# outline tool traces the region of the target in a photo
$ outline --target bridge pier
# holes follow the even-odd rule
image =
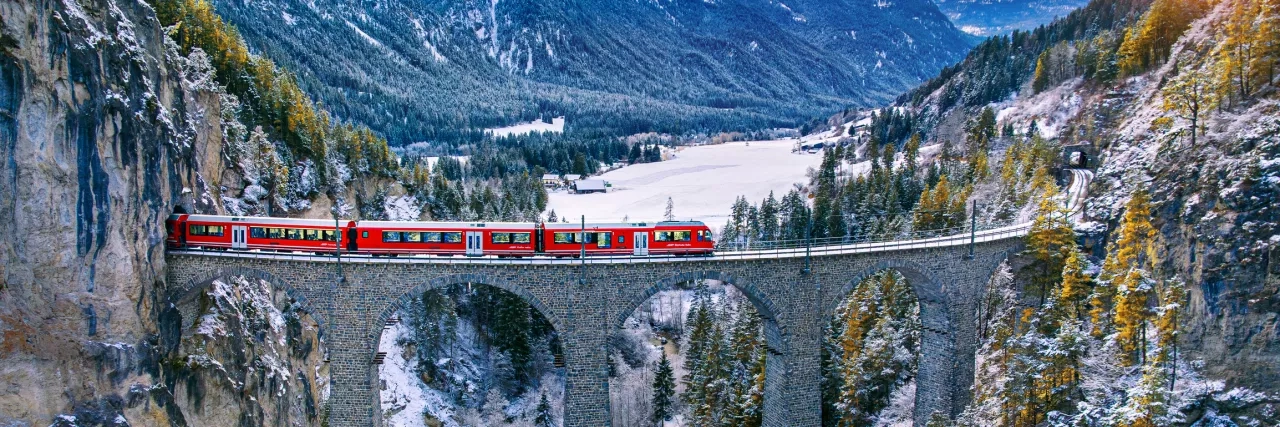
[[[590,427],[607,426],[611,424],[610,401],[608,386],[608,371],[607,330],[595,326],[607,323],[603,313],[575,313],[571,314],[561,341],[565,355],[565,367],[566,375],[564,411],[564,427]]]

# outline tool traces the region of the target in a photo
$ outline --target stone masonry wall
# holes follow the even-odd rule
[[[968,402],[974,367],[974,311],[992,272],[1021,239],[979,244],[972,259],[965,248],[891,251],[872,254],[814,256],[808,273],[804,257],[760,260],[660,259],[611,264],[453,263],[428,260],[382,259],[368,264],[345,259],[341,267],[330,258],[271,259],[246,257],[233,253],[168,255],[169,299],[176,302],[223,276],[240,275],[262,278],[288,294],[319,322],[328,343],[332,389],[328,404],[330,425],[367,426],[378,425],[377,374],[373,361],[384,324],[394,312],[427,289],[465,283],[486,284],[515,293],[542,313],[562,335],[567,366],[565,426],[594,427],[609,425],[606,339],[639,305],[658,292],[692,280],[713,279],[727,282],[742,290],[764,318],[769,354],[766,373],[765,426],[807,427],[820,425],[820,348],[824,328],[837,306],[860,280],[884,269],[897,269],[908,279],[921,303],[923,334],[918,376],[915,420],[921,426],[935,410],[954,417]]]

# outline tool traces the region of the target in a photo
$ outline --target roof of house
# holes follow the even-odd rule
[[[602,190],[606,188],[606,183],[602,180],[579,180],[574,183],[575,189],[582,190]]]

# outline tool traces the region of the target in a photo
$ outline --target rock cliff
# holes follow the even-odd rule
[[[208,425],[319,424],[318,405],[294,405],[290,402],[321,399],[321,343],[312,320],[289,309],[282,295],[264,297],[283,323],[253,321],[271,313],[218,312],[231,323],[245,322],[251,334],[220,334],[212,345],[191,330],[198,320],[174,315],[164,274],[164,219],[182,199],[189,206],[207,185],[200,171],[220,171],[221,131],[219,97],[186,78],[183,58],[177,55],[150,6],[143,2],[100,0],[4,0],[0,2],[0,182],[0,425]],[[194,360],[203,353],[249,365],[278,356],[281,373],[247,374],[222,380]],[[219,286],[196,292],[205,309],[220,307]],[[246,280],[241,287],[260,289]]]

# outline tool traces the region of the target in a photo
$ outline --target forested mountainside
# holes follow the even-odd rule
[[[974,403],[957,422],[967,425],[1272,425],[1277,401],[1277,301],[1280,297],[1275,200],[1280,189],[1280,112],[1275,69],[1280,63],[1280,8],[1269,0],[1181,1],[1157,0],[1148,5],[1099,1],[1041,30],[988,40],[974,50],[967,59],[899,99],[898,108],[883,110],[857,123],[867,147],[917,146],[916,134],[939,153],[956,152],[968,171],[1001,177],[1026,177],[1019,162],[1045,154],[1052,165],[1064,163],[1063,147],[1083,153],[1077,165],[1097,170],[1080,222],[1068,223],[1051,204],[1032,209],[1035,221],[1027,248],[992,285],[980,317],[981,345]],[[979,202],[981,215],[997,214],[1026,196],[1014,186],[996,190],[979,182],[968,197]],[[821,201],[821,172],[809,186]],[[745,213],[765,212],[769,199],[758,208],[742,203]],[[830,120],[843,124],[847,113]]]
[[[1074,10],[1088,4],[1085,0],[935,0],[939,8],[959,29],[973,36],[986,37],[1008,33],[1017,30],[1027,31],[1051,22],[1057,18],[1064,17]]]
[[[796,0],[784,3],[764,0],[623,2],[582,0],[477,2],[473,1],[402,2],[260,1],[217,1],[218,12],[239,28],[253,50],[264,53],[297,74],[300,85],[338,117],[369,126],[396,145],[417,141],[450,142],[473,140],[479,129],[564,114],[571,129],[627,134],[649,131],[682,132],[758,129],[791,123],[849,105],[871,106],[884,102],[956,60],[970,45],[932,3],[922,0],[874,2]]]

